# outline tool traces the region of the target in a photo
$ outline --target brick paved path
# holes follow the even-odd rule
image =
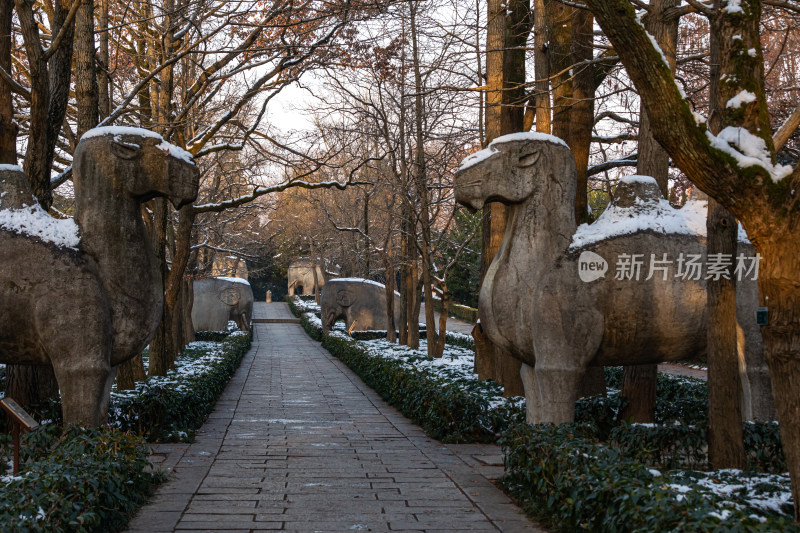
[[[352,531],[540,531],[489,481],[502,473],[502,459],[496,445],[444,445],[425,436],[423,432],[386,403],[337,360],[306,336],[298,324],[256,324],[254,343],[194,444],[154,446],[154,461],[173,473],[131,523],[131,532],[184,531]],[[256,318],[288,318],[287,304],[256,304]]]

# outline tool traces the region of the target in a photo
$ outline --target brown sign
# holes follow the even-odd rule
[[[0,406],[18,423],[29,431],[38,427],[39,423],[34,420],[17,402],[10,398],[3,398],[0,402]]]

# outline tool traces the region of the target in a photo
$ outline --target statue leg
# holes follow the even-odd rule
[[[534,368],[522,362],[520,370],[520,375],[523,385],[526,401],[526,421],[531,424],[536,424],[541,423],[542,419],[541,408],[541,396]]]
[[[577,399],[579,386],[584,369],[576,367],[541,367],[538,363],[534,371],[536,380],[541,397],[540,422],[558,424],[573,421],[575,404]]]
[[[596,355],[602,342],[604,327],[602,315],[594,310],[587,310],[580,320],[566,327],[560,322],[561,316],[569,316],[569,313],[552,313],[550,322],[536,342],[535,351],[537,355],[534,372],[540,396],[540,422],[558,424],[573,421],[575,404],[578,397],[580,384],[589,363]]]

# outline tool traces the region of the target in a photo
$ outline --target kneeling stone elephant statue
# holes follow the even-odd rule
[[[249,331],[252,320],[254,298],[251,286],[246,280],[239,278],[219,277],[193,281],[194,296],[191,315],[194,331],[224,331],[229,320],[234,320],[242,331]]]
[[[336,278],[328,281],[322,290],[320,301],[323,331],[328,332],[339,318],[344,318],[347,329],[353,326],[358,330],[381,330],[388,329],[387,322],[387,305],[386,290],[384,285],[375,281],[358,278]],[[399,318],[400,314],[400,295],[395,291],[393,310],[395,324]]]

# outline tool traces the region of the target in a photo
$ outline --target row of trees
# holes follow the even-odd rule
[[[97,125],[134,124],[159,132],[168,140],[191,151],[202,170],[201,198],[193,205],[173,212],[165,201],[153,201],[144,212],[165,275],[165,314],[150,354],[150,374],[165,372],[191,333],[181,326],[187,301],[185,273],[204,274],[218,253],[275,264],[301,250],[339,264],[343,273],[385,280],[390,303],[399,289],[403,313],[397,326],[401,343],[418,346],[420,301],[436,294],[444,300],[440,333],[445,329],[451,279],[463,265],[476,265],[455,276],[482,276],[504,238],[505,206],[488,204],[481,220],[459,210],[453,203],[452,176],[463,157],[501,135],[530,129],[559,136],[572,148],[578,168],[578,194],[574,202],[578,222],[589,222],[613,192],[619,173],[635,171],[654,176],[668,200],[682,203],[693,184],[710,196],[709,251],[730,252],[735,246],[735,216],[763,257],[759,284],[771,323],[762,329],[795,496],[800,496],[800,250],[792,236],[797,220],[800,8],[795,0],[0,0],[0,164],[21,161],[42,206],[52,208],[53,192],[58,186],[69,196],[71,153],[83,132]],[[742,464],[732,284],[711,285],[710,295],[711,461],[720,467]],[[312,130],[290,138],[268,123],[268,110],[283,89],[303,80]],[[507,394],[521,394],[518,362],[489,343],[477,328],[476,370],[505,384]],[[642,421],[653,415],[655,367],[626,368],[624,393],[633,409],[627,414]],[[45,378],[29,369],[9,368],[10,389],[31,393]],[[430,355],[441,356],[444,335],[438,335],[431,305],[426,306],[427,344]],[[122,383],[142,374],[141,361],[121,370]]]
[[[449,180],[465,150],[475,150],[502,134],[533,129],[563,137],[576,156],[579,192],[574,203],[577,221],[588,222],[613,191],[613,182],[626,167],[655,177],[665,197],[679,206],[693,185],[709,195],[708,253],[735,253],[737,218],[764,259],[760,276],[761,303],[770,308],[770,324],[762,329],[796,497],[800,472],[800,411],[796,393],[800,375],[800,323],[797,319],[797,263],[791,234],[795,227],[800,87],[798,83],[798,3],[779,0],[703,3],[654,0],[648,4],[618,0],[489,1],[484,16],[480,6],[417,2],[392,6],[391,20],[377,19],[361,31],[359,40],[328,78],[329,90],[320,97],[318,126],[329,146],[363,160],[366,154],[384,158],[359,179],[369,183],[335,205],[329,195],[314,198],[320,225],[348,234],[349,248],[395,259],[382,262],[389,288],[398,269],[404,313],[400,326],[401,341],[413,345],[420,289],[439,288],[446,297],[446,267],[458,251],[443,245],[451,236],[454,216]],[[736,349],[735,286],[723,279],[709,284],[710,458],[715,467],[741,467],[744,462]],[[626,419],[651,420],[655,401],[655,365],[626,368],[623,394],[629,403]],[[510,393],[520,393],[517,362],[482,338],[478,328],[477,368],[481,376],[499,379]],[[505,226],[505,207],[491,204],[484,209],[481,246],[484,271],[500,246]],[[431,313],[427,317],[429,354],[438,355],[438,343]],[[378,268],[367,260],[365,276]],[[374,221],[368,209],[381,213]],[[598,384],[587,380],[586,391]],[[595,33],[595,21],[604,31]]]
[[[188,287],[183,275],[189,265],[202,266],[206,251],[221,247],[217,233],[244,226],[248,213],[231,211],[272,192],[294,187],[343,187],[348,176],[336,175],[330,182],[312,184],[303,180],[336,155],[300,150],[274,137],[265,119],[269,102],[286,86],[298,80],[303,73],[323,65],[338,54],[355,21],[372,16],[381,6],[348,0],[326,2],[169,0],[154,2],[116,2],[112,0],[24,0],[0,4],[0,163],[21,163],[43,208],[53,209],[53,190],[63,186],[62,197],[70,197],[71,155],[82,134],[92,127],[106,125],[132,125],[150,129],[191,152],[203,175],[199,201],[175,213],[165,200],[153,200],[143,212],[164,277],[165,305],[161,327],[150,348],[150,375],[160,375],[167,371],[192,332],[183,327]],[[8,373],[8,393],[27,403],[55,393],[55,382],[49,369],[10,366]],[[120,369],[121,385],[143,374],[140,358]]]

